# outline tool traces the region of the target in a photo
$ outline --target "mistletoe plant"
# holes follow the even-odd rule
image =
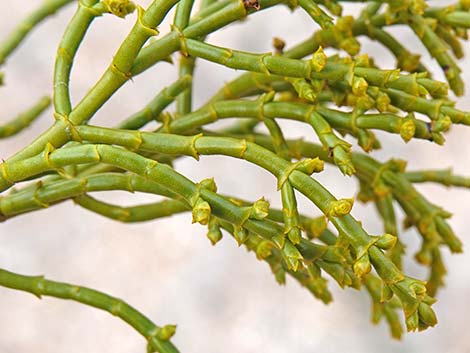
[[[207,225],[209,242],[216,244],[226,232],[268,264],[280,285],[288,275],[325,303],[333,300],[327,285],[328,275],[342,287],[365,288],[372,300],[373,322],[386,319],[395,338],[403,334],[398,312],[403,311],[407,331],[423,330],[438,323],[432,307],[446,271],[440,250],[447,246],[454,254],[462,251],[461,243],[448,224],[449,213],[435,205],[414,188],[414,183],[433,182],[450,186],[470,188],[470,179],[452,174],[449,170],[407,171],[405,160],[378,161],[369,154],[381,146],[374,129],[397,135],[406,142],[417,138],[441,145],[450,126],[470,125],[470,113],[457,109],[447,93],[449,87],[456,96],[463,95],[464,85],[456,60],[463,56],[462,41],[467,39],[470,26],[470,1],[462,0],[449,7],[429,7],[424,0],[356,1],[365,3],[359,17],[342,16],[342,0],[202,0],[196,10],[193,0],[153,0],[146,10],[128,0],[48,0],[21,23],[0,46],[0,64],[4,62],[36,25],[71,2],[78,8],[64,32],[56,56],[52,99],[54,124],[24,148],[0,164],[0,221],[70,200],[88,210],[122,222],[141,222],[191,211],[193,223]],[[207,36],[254,13],[283,5],[304,10],[319,27],[312,36],[286,50],[284,41],[274,37],[272,53],[251,53],[208,44]],[[136,329],[147,340],[149,352],[178,352],[170,340],[175,331],[175,325],[158,326],[125,302],[93,289],[0,270],[0,285],[37,295],[70,299],[110,312]],[[283,209],[273,209],[263,197],[254,202],[218,193],[214,179],[192,181],[173,168],[174,160],[189,157],[196,159],[201,155],[219,155],[241,159],[265,169],[276,178]],[[75,106],[70,102],[69,79],[76,54],[94,20],[109,15],[124,17],[136,11],[136,22],[100,79]],[[125,83],[160,62],[174,59],[179,73],[175,81],[156,95],[144,108],[110,128],[90,124],[94,115]],[[372,236],[350,213],[354,200],[334,197],[314,176],[322,172],[325,162],[337,166],[346,177],[355,176],[360,184],[357,200],[374,203],[383,222],[384,234]],[[204,106],[192,109],[192,82],[194,66],[201,59],[246,72],[222,87]],[[416,228],[423,239],[415,260],[429,267],[429,278],[416,279],[402,272],[402,258],[405,253],[398,231],[395,208],[398,204],[406,215],[405,226]],[[388,31],[394,25],[408,25],[442,69],[448,83],[435,81],[420,59]],[[94,192],[108,190],[138,191],[167,197],[163,202],[131,207],[110,204],[90,196]],[[52,100],[45,98],[0,128],[1,139],[19,133],[48,108]],[[380,43],[396,57],[396,69],[384,70],[361,50],[359,38],[365,36]],[[278,119],[297,120],[315,132],[320,142],[286,139]],[[297,206],[296,191],[306,196],[320,211],[317,216],[302,214]],[[170,33],[159,36],[158,26],[173,7],[177,7]],[[224,118],[236,118],[232,126],[216,129],[206,126]],[[160,124],[154,132],[146,132],[141,129],[154,120]],[[358,148],[345,141],[346,134],[356,139]],[[170,113],[165,109],[176,100],[176,112]],[[258,125],[264,125],[269,133],[261,133]],[[324,48],[337,52],[326,56]]]

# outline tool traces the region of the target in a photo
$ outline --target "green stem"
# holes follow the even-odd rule
[[[58,48],[56,58],[54,72],[54,108],[56,113],[60,115],[67,116],[71,112],[72,108],[70,97],[69,86],[70,76],[75,56],[92,22],[96,17],[101,15],[101,11],[93,8],[100,1],[96,0],[79,1],[77,10],[67,27],[64,33]]]
[[[404,174],[408,181],[413,183],[417,183],[432,182],[442,184],[446,186],[453,186],[466,188],[470,188],[470,178],[452,174],[452,169],[448,169],[444,170],[429,170],[408,172]]]
[[[183,31],[188,26],[192,8],[195,0],[181,0],[177,6],[174,21],[174,25],[179,32]],[[177,98],[177,108],[176,110],[178,115],[183,115],[189,113],[192,109],[192,88],[191,85],[181,93]],[[187,75],[192,76],[194,68],[194,59],[188,56],[187,53],[182,52],[179,65],[179,75],[182,77]]]
[[[165,200],[160,202],[138,206],[124,207],[114,205],[100,201],[88,195],[83,195],[75,197],[74,202],[88,210],[114,220],[126,223],[142,222],[170,216],[178,213],[187,212],[189,207],[179,201],[169,200]]]
[[[47,296],[76,301],[108,312],[111,314],[120,318],[131,326],[146,339],[150,348],[154,351],[162,353],[177,353],[178,351],[168,339],[166,331],[170,330],[174,332],[174,326],[161,327],[157,326],[145,316],[124,301],[93,289],[65,283],[48,280],[41,276],[25,276],[0,269],[0,285],[9,288],[28,292],[38,297]]]
[[[49,0],[44,2],[41,6],[36,9],[19,23],[16,27],[0,45],[0,65],[2,65],[11,53],[23,42],[26,37],[36,26],[47,18],[55,13],[63,7],[75,0]]]
[[[132,77],[131,69],[133,65],[134,61],[142,47],[149,38],[158,34],[156,28],[160,23],[168,12],[179,0],[160,1],[154,0],[146,11],[139,10],[138,18],[136,23],[116,53],[111,64],[102,76],[94,86],[68,115],[64,115],[58,114],[58,120],[55,124],[27,147],[10,158],[11,161],[16,161],[33,156],[43,150],[47,143],[51,143],[54,147],[59,147],[66,143],[70,138],[70,125],[86,123],[107,100],[126,82]],[[96,2],[96,0],[90,0],[89,1]]]
[[[20,132],[26,128],[35,120],[50,106],[51,100],[49,97],[43,97],[33,106],[26,111],[22,113],[14,119],[5,124],[0,127],[0,139],[10,137]]]

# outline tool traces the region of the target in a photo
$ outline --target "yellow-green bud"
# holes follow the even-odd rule
[[[303,98],[313,102],[314,101],[316,100],[316,94],[312,86],[304,79],[295,79],[291,81],[293,85],[300,98]]]
[[[263,198],[261,198],[254,203],[251,209],[250,218],[261,220],[267,217],[269,212],[269,207],[270,205],[268,201]]]
[[[376,245],[380,248],[386,250],[392,249],[396,244],[398,239],[395,235],[389,234],[388,233],[379,237],[379,238],[375,244]]]
[[[354,18],[351,16],[344,16],[337,19],[336,27],[339,31],[344,32],[350,32],[352,29],[354,22]]]
[[[222,238],[223,236],[217,221],[217,218],[213,217],[211,217],[209,221],[207,237],[210,240],[212,244],[213,245],[217,244]]]
[[[256,254],[257,258],[261,260],[265,259],[271,255],[272,253],[273,243],[267,240],[263,240],[257,245],[256,250]]]
[[[350,55],[354,56],[358,54],[360,51],[361,47],[360,43],[356,38],[352,37],[343,40],[340,44],[340,48],[344,50]]]
[[[170,340],[172,336],[174,336],[177,326],[175,325],[166,325],[160,329],[157,334],[157,338],[161,340],[166,341]]]
[[[422,302],[423,303],[420,303],[418,308],[419,320],[428,326],[434,327],[437,323],[437,318],[434,312],[431,307],[427,304]]]
[[[106,6],[108,8],[109,12],[119,17],[123,18],[129,14],[131,14],[136,8],[135,4],[131,1],[127,0],[103,0],[103,2]]]
[[[351,197],[347,199],[341,199],[330,202],[330,203],[327,209],[326,215],[328,218],[335,217],[340,217],[349,214],[353,206],[354,201]]]
[[[445,142],[445,138],[443,136],[440,132],[433,132],[431,133],[432,141],[439,145],[443,145]]]
[[[375,103],[373,99],[369,96],[366,94],[363,95],[358,97],[357,101],[356,102],[356,107],[357,109],[365,111],[373,108]]]
[[[315,101],[317,97],[314,91],[311,87],[305,86],[303,86],[301,90],[299,92],[299,97],[307,100],[313,102]]]
[[[441,116],[435,121],[434,122],[432,129],[433,131],[438,132],[446,132],[449,130],[452,125],[452,121],[450,117],[446,115],[445,116]]]
[[[354,77],[353,79],[352,88],[353,94],[355,94],[357,96],[363,96],[365,95],[367,91],[368,85],[367,81],[365,79],[361,77]]]
[[[422,15],[428,6],[424,0],[412,0],[411,3],[410,8],[410,12],[420,15]]]
[[[426,293],[426,289],[425,282],[414,280],[409,286],[415,296],[421,296],[425,294]]]
[[[213,192],[215,192],[217,191],[217,187],[214,178],[207,178],[200,181],[199,184],[201,188],[209,190]]]
[[[407,331],[411,332],[414,331],[418,328],[419,322],[419,317],[417,309],[416,311],[406,318],[406,323]]]
[[[302,241],[301,240],[302,237],[300,228],[298,226],[294,226],[288,231],[287,236],[290,241],[294,244],[298,244]]]
[[[274,235],[271,239],[278,248],[281,249],[284,247],[286,239],[286,235],[283,233],[279,233],[275,235]]]
[[[401,121],[400,130],[400,135],[405,142],[409,142],[414,136],[416,131],[416,126],[413,119],[411,118],[406,118]]]
[[[362,55],[357,55],[354,60],[356,67],[370,67],[370,60],[368,55],[366,54],[360,54]]]
[[[201,198],[198,198],[192,211],[192,223],[199,223],[203,225],[207,225],[209,222],[210,217],[211,213],[211,208],[208,202],[207,202]]]
[[[378,111],[383,112],[388,111],[391,103],[390,97],[386,94],[382,92],[379,92],[377,96],[375,104]]]
[[[244,243],[245,243],[248,238],[248,233],[243,227],[239,226],[235,226],[234,228],[234,232],[233,234],[239,246],[240,246]]]
[[[284,247],[282,250],[283,257],[287,264],[288,268],[296,272],[299,266],[299,261],[303,259],[303,257],[299,251],[290,241],[286,240]]]
[[[327,63],[327,57],[324,52],[322,47],[320,46],[317,50],[313,55],[311,59],[311,63],[313,68],[315,72],[321,72],[325,67]]]
[[[324,161],[320,159],[317,157],[313,158],[307,158],[299,162],[296,167],[296,170],[300,171],[309,175],[323,171],[324,167]]]
[[[362,256],[354,263],[353,268],[355,274],[360,278],[371,271],[371,266],[368,254],[365,254]]]

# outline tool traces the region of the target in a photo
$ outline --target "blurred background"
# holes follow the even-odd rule
[[[440,324],[425,332],[407,334],[402,341],[391,340],[386,325],[373,326],[370,322],[370,303],[368,295],[349,289],[344,291],[331,281],[335,301],[327,307],[290,279],[284,288],[276,283],[268,267],[227,236],[214,248],[205,236],[205,227],[191,224],[190,214],[142,224],[120,224],[84,210],[69,201],[60,205],[12,219],[0,226],[0,267],[23,274],[44,274],[47,278],[88,286],[122,298],[160,325],[174,323],[179,326],[173,341],[183,352],[244,352],[296,353],[437,352],[459,353],[470,352],[468,327],[470,288],[470,254],[452,256],[444,249],[449,275],[435,305]],[[106,313],[80,304],[49,298],[39,300],[30,294],[0,288],[0,352],[114,352],[144,352],[146,342],[126,324]],[[52,74],[56,49],[65,27],[76,9],[71,5],[38,27],[22,46],[12,55],[4,67],[6,86],[0,88],[0,125],[52,90]],[[238,49],[259,52],[270,51],[273,36],[282,37],[290,46],[307,37],[316,27],[301,10],[291,11],[282,6],[255,14],[242,23],[235,24],[209,37],[208,42]],[[275,207],[280,205],[274,178],[242,161],[204,156],[199,163],[187,159],[175,164],[179,171],[196,181],[214,176],[220,191],[254,200],[264,195]],[[124,20],[111,16],[105,16],[95,21],[78,54],[71,79],[72,101],[77,103],[104,71],[136,18],[134,14]],[[470,175],[470,129],[460,126],[451,130],[443,147],[426,142],[405,143],[396,136],[380,134],[384,149],[372,155],[383,161],[395,157],[409,160],[408,169],[453,167],[456,173]],[[93,118],[93,124],[109,126],[143,107],[160,89],[174,80],[177,74],[177,67],[161,63],[125,85]],[[432,201],[454,214],[450,224],[466,245],[470,243],[468,216],[470,208],[469,191],[420,184],[418,188]],[[195,74],[195,107],[201,105],[226,82],[240,73],[199,60]],[[0,24],[0,40],[4,38],[19,20],[40,4],[41,0],[17,1],[3,0]],[[0,158],[7,158],[53,123],[51,111],[14,139],[0,140]],[[329,168],[317,178],[338,197],[353,197],[357,190],[356,180],[342,176],[335,168]],[[409,29],[397,27],[390,30],[413,51],[421,52],[427,65],[443,80],[438,67]],[[381,234],[382,227],[373,208],[356,203],[352,213],[371,234]],[[362,39],[362,52],[371,54],[380,66],[391,69],[395,60],[377,44]],[[114,192],[97,197],[123,205],[132,205],[155,200],[152,196]],[[288,137],[316,138],[302,125],[282,122]],[[408,260],[419,247],[419,237],[413,229],[401,234],[408,247]],[[462,62],[464,79],[470,87],[470,45],[465,43],[467,56]],[[424,278],[427,271],[410,260],[406,264],[407,274]],[[299,202],[304,213],[314,216],[320,212],[301,197]],[[470,111],[470,88],[466,96],[458,99],[457,107]],[[358,5],[345,6],[345,13],[357,13]],[[160,28],[163,33],[169,30],[171,15]],[[430,5],[443,5],[449,1],[429,1]],[[147,6],[150,0],[138,0],[138,5]]]

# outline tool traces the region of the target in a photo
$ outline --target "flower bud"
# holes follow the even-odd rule
[[[452,124],[452,121],[450,117],[446,115],[445,116],[441,116],[435,121],[434,122],[432,129],[432,131],[439,132],[447,132],[450,128]]]
[[[356,107],[359,110],[367,111],[373,108],[375,103],[374,101],[369,95],[365,94],[360,96],[359,96],[357,100]]]
[[[354,202],[355,201],[351,198],[347,199],[341,199],[330,202],[330,203],[327,210],[326,215],[328,218],[335,217],[340,217],[349,214],[352,208]]]
[[[279,233],[275,235],[274,235],[271,239],[276,246],[280,249],[282,249],[284,246],[286,238],[286,235],[283,233]]]
[[[109,12],[119,17],[123,18],[129,14],[131,14],[136,8],[135,4],[131,1],[127,0],[103,0],[104,5],[107,7]]]
[[[339,31],[344,32],[350,32],[352,29],[354,22],[354,18],[351,16],[344,16],[337,19],[336,27]]]
[[[410,141],[414,136],[416,131],[416,126],[413,119],[409,117],[407,117],[401,121],[400,130],[400,135],[403,139],[406,142]]]
[[[293,226],[287,233],[287,238],[294,244],[299,244],[300,242],[302,237],[300,229],[298,226]]]
[[[426,326],[430,326],[432,327],[436,325],[437,323],[437,319],[436,315],[432,309],[428,304],[422,302],[422,303],[419,304],[418,310],[419,318],[420,322],[423,322]]]
[[[439,145],[443,145],[445,143],[445,139],[441,133],[439,132],[432,132],[431,135],[432,141]]]
[[[379,238],[375,244],[377,246],[382,249],[387,250],[391,249],[396,245],[398,238],[395,236],[391,234],[385,234],[380,237]]]
[[[407,331],[411,332],[416,330],[418,328],[419,322],[419,318],[418,311],[416,311],[406,318],[406,323]]]
[[[282,250],[283,257],[287,264],[288,268],[296,272],[299,266],[299,261],[303,259],[303,257],[299,251],[290,241],[286,240],[284,247]]]
[[[366,54],[360,54],[362,55],[357,55],[355,58],[356,67],[370,67],[370,60],[368,55]]]
[[[213,192],[216,192],[217,190],[217,186],[216,186],[214,178],[207,178],[200,181],[199,184],[201,188],[209,190]]]
[[[371,270],[371,266],[368,254],[365,254],[362,256],[354,263],[353,268],[355,274],[360,278],[365,275],[369,273]]]
[[[354,77],[353,79],[352,88],[353,94],[357,96],[363,96],[365,95],[367,91],[368,85],[367,81],[364,78],[360,77]]]
[[[351,37],[344,39],[340,44],[340,48],[347,52],[349,55],[353,56],[357,55],[360,51],[361,46],[359,42],[356,38],[352,37]]]
[[[322,172],[324,168],[324,161],[320,159],[317,157],[313,158],[307,158],[299,162],[296,167],[296,170],[300,171],[309,175],[313,174],[314,173]]]
[[[257,245],[256,250],[256,255],[259,260],[262,260],[268,258],[272,253],[273,243],[267,240],[263,240]]]
[[[382,92],[379,92],[377,95],[375,104],[378,111],[383,112],[388,111],[391,103],[390,97],[386,94]]]
[[[295,79],[291,81],[293,85],[300,98],[306,99],[313,102],[317,99],[316,94],[314,90],[310,84],[304,79]]]
[[[234,228],[234,232],[233,234],[239,246],[240,246],[244,243],[245,243],[248,238],[248,233],[243,227],[239,226],[235,226]]]
[[[254,203],[251,209],[250,218],[261,220],[267,217],[269,212],[269,207],[270,205],[268,201],[263,198],[261,198]]]
[[[211,217],[209,221],[207,237],[210,240],[212,244],[213,245],[217,244],[222,238],[223,236],[217,221],[217,218],[213,217]]]
[[[164,327],[160,328],[160,329],[157,334],[157,338],[164,341],[168,341],[174,335],[176,331],[176,325],[165,325]]]
[[[422,15],[427,7],[428,7],[428,4],[423,0],[412,0],[409,9],[411,13],[416,13],[414,14]]]
[[[313,55],[311,59],[311,63],[313,68],[315,72],[321,72],[325,67],[327,63],[327,57],[324,52],[322,47],[320,46],[317,50]]]
[[[201,198],[198,198],[192,211],[192,223],[199,223],[203,225],[207,225],[209,222],[210,217],[211,213],[211,209],[210,205],[206,201]]]

